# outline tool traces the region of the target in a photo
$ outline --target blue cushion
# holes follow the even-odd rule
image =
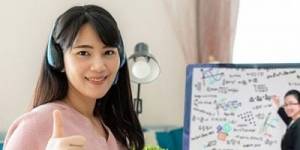
[[[0,144],[0,150],[4,149],[3,148],[3,144],[1,142]]]
[[[166,131],[162,131],[156,132],[156,138],[160,147],[170,150],[181,150],[182,148],[182,142],[183,132],[183,128],[177,128],[172,130]]]
[[[160,132],[156,132],[156,136],[158,143],[160,147],[165,149],[174,150],[174,145],[171,135],[170,136],[169,132],[165,132],[161,131]]]
[[[183,137],[183,128],[180,128],[172,130],[171,129],[170,133],[173,139],[175,149],[173,150],[180,150],[182,149]]]

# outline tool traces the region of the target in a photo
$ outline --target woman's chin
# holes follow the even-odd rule
[[[295,115],[291,113],[287,113],[287,116],[291,118]]]

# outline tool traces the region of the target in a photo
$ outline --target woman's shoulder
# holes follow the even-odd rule
[[[290,127],[291,131],[298,130],[299,130],[300,133],[300,118],[299,118],[297,119],[293,122],[290,123]]]
[[[300,124],[300,118],[299,118],[295,120],[294,123],[299,124]]]
[[[52,102],[41,105],[33,109],[29,112],[28,111],[27,115],[42,116],[48,115],[52,116],[52,112],[55,110],[60,110],[62,111],[68,109],[68,108],[64,102],[58,101],[56,102]],[[49,113],[50,111],[50,115]],[[26,115],[25,113],[24,115]]]
[[[300,118],[299,118],[295,120],[293,124],[296,124],[294,125],[300,127]]]
[[[34,142],[38,142],[34,140],[36,140],[49,138],[51,136],[52,126],[52,111],[58,109],[58,110],[62,110],[66,109],[64,105],[63,105],[59,103],[55,102],[53,103],[49,103],[41,105],[35,108],[30,111],[25,113],[16,119],[10,126],[7,132],[7,134],[5,140],[6,145],[8,142],[13,144],[15,142],[21,142],[17,139],[22,139],[21,141],[26,143],[27,145],[29,141]],[[28,139],[28,141],[25,140]]]
[[[46,122],[53,122],[51,121],[52,117],[52,112],[55,110],[64,110],[67,108],[59,102],[50,102],[52,103],[47,103],[39,106],[35,108],[30,111],[25,113],[16,119],[13,124],[21,124],[19,123],[25,124],[23,123],[34,125],[42,124]]]

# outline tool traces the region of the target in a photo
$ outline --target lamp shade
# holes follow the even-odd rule
[[[148,46],[144,43],[138,43],[135,47],[135,49],[134,54],[133,54],[128,58],[128,62],[130,73],[131,79],[133,82],[145,84],[143,83],[149,83],[156,79],[159,75],[160,71],[160,69],[159,65],[157,61],[152,54],[149,53]]]

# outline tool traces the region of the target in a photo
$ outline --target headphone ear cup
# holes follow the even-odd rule
[[[47,61],[50,66],[57,70],[62,70],[64,66],[63,57],[63,53],[59,45],[55,44],[53,40],[52,36],[51,36],[48,42],[47,51]]]

